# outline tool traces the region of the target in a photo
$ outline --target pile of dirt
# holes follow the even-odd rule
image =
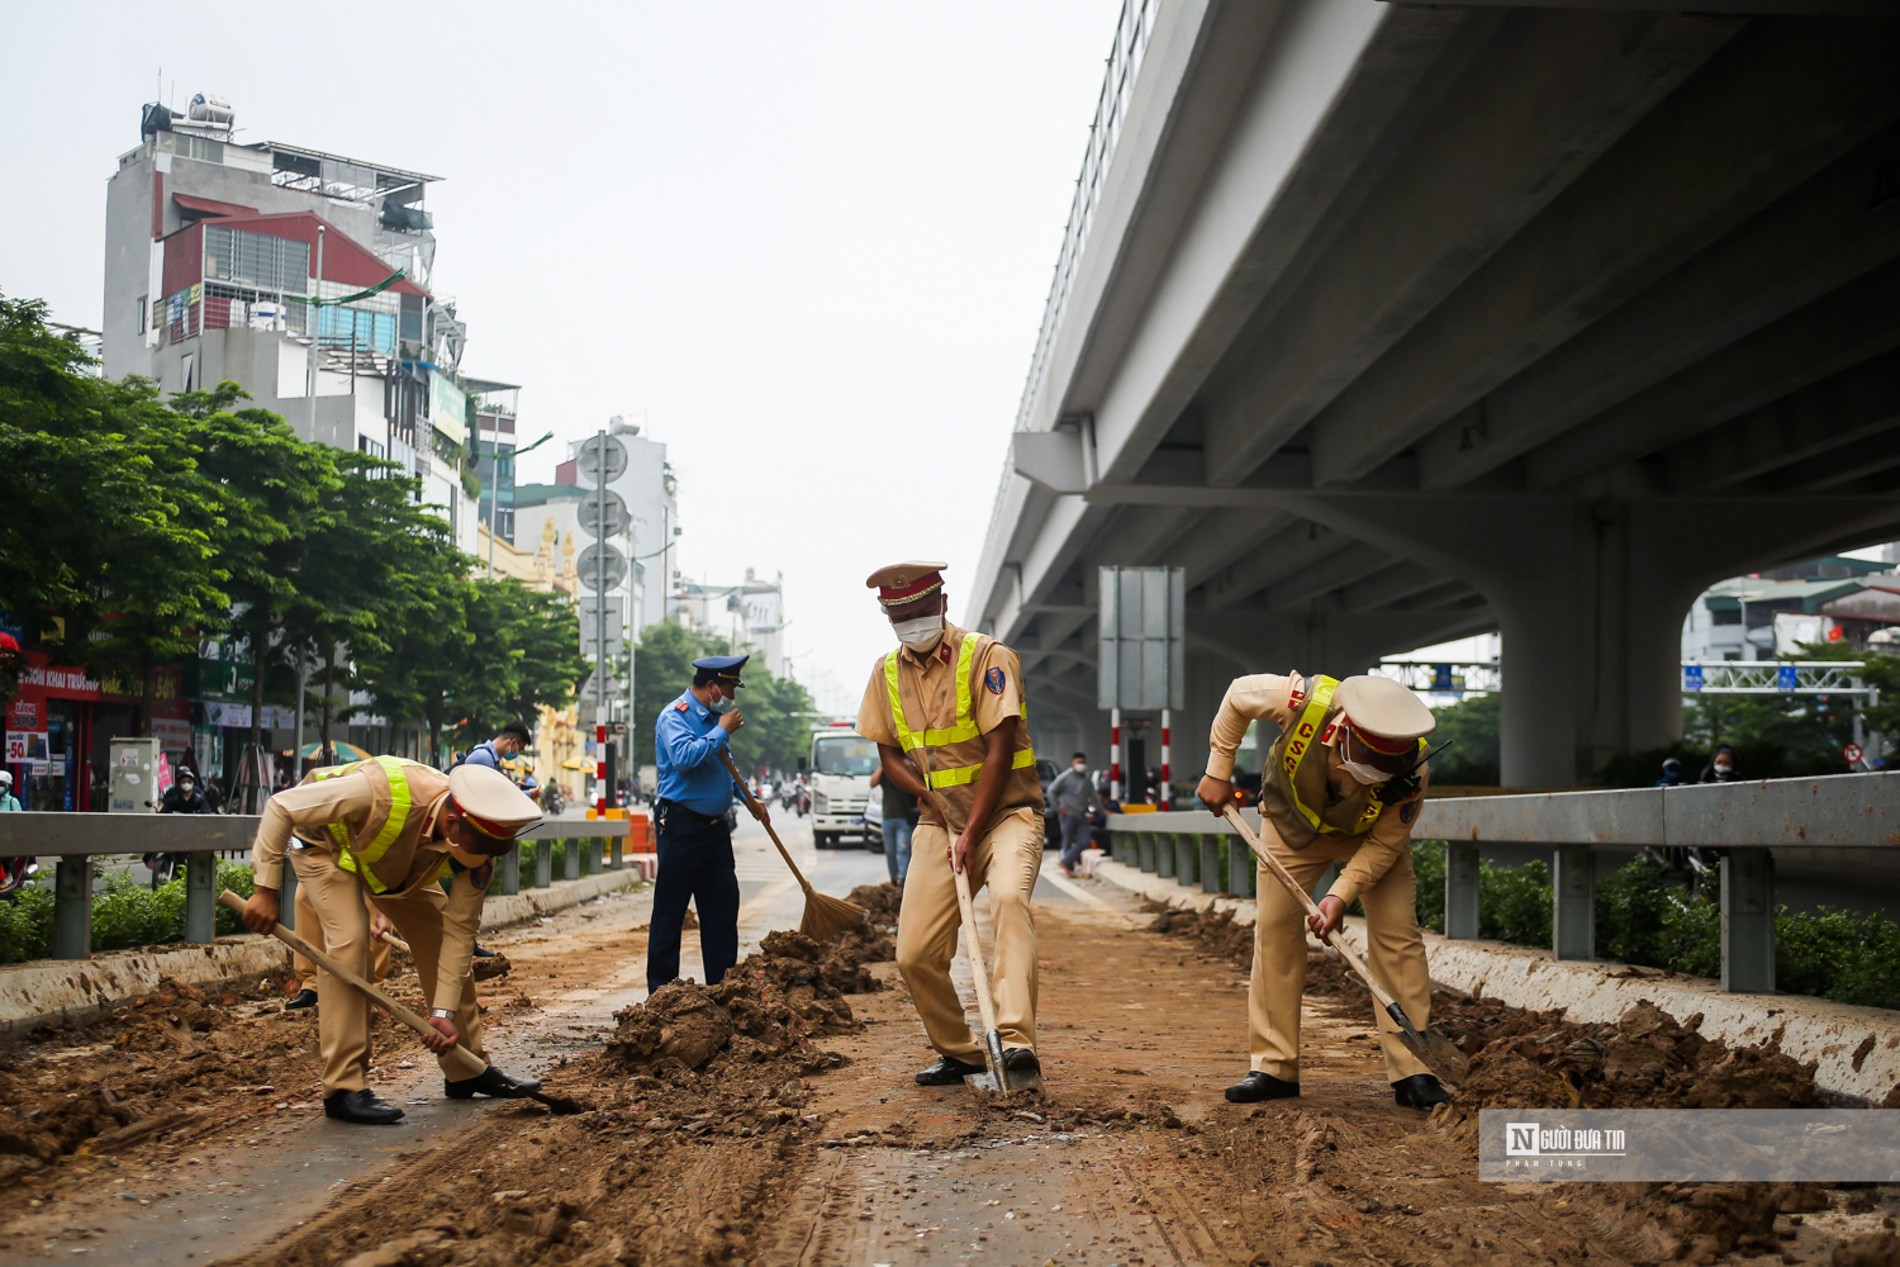
[[[393,1241],[345,1208],[248,1260],[292,1267],[345,1263],[353,1267],[404,1267],[451,1262],[486,1267],[525,1262],[678,1264],[753,1261],[774,1211],[820,1137],[820,1116],[806,1111],[811,1095],[805,1077],[846,1063],[843,1056],[820,1049],[813,1038],[862,1028],[844,995],[870,979],[865,965],[890,953],[889,935],[876,927],[825,947],[795,932],[774,932],[715,987],[677,980],[619,1014],[601,1049],[556,1068],[549,1089],[583,1096],[596,1107],[582,1116],[521,1121],[534,1107],[502,1108],[460,1148],[475,1164],[444,1183],[439,1157],[427,1156],[378,1184],[378,1203],[455,1211]]]
[[[1567,1108],[1722,1108],[1777,1109],[1825,1107],[1828,1101],[1813,1082],[1814,1065],[1802,1065],[1770,1042],[1741,1048],[1699,1034],[1700,1015],[1680,1023],[1647,1000],[1629,1007],[1613,1025],[1579,1025],[1558,1021],[1553,1014],[1522,1013],[1497,1015],[1490,1025],[1471,1026],[1470,1009],[1453,1006],[1442,1022],[1449,1032],[1494,1035],[1471,1058],[1470,1073],[1460,1092],[1459,1108],[1467,1113],[1488,1107]]]
[[[838,983],[851,987],[866,969],[842,946],[825,947],[796,932],[779,931],[766,935],[760,951],[737,964],[716,987],[678,980],[615,1015],[615,1028],[606,1041],[606,1058],[625,1070],[651,1071],[664,1076],[705,1069],[716,1060],[755,1064],[775,1060],[809,1073],[828,1066],[835,1058],[813,1046],[811,1035],[849,1031],[858,1025]]]
[[[894,929],[901,907],[903,890],[890,882],[858,886],[850,893],[847,900],[865,909],[869,920],[872,924],[888,929]]]
[[[108,1155],[162,1136],[174,1142],[212,1129],[214,1105],[230,1105],[233,1075],[243,1079],[243,1107],[266,1111],[315,1094],[317,1069],[314,1017],[307,1013],[282,1013],[277,983],[267,982],[213,996],[167,978],[156,992],[136,998],[98,1021],[36,1033],[34,1045],[0,1056],[0,1184],[24,1181],[74,1154]],[[263,1024],[246,1024],[252,1016],[263,1016]]]

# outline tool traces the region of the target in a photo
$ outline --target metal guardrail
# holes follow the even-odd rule
[[[1447,843],[1445,912],[1447,938],[1476,939],[1479,913],[1479,849],[1482,844],[1543,845],[1552,848],[1553,952],[1558,959],[1595,958],[1595,902],[1592,852],[1600,848],[1683,847],[1727,849],[1718,866],[1720,880],[1722,989],[1735,992],[1773,991],[1775,950],[1774,848],[1900,849],[1900,771],[1733,784],[1435,799],[1425,801],[1413,838]],[[1255,896],[1255,864],[1246,846],[1224,821],[1200,811],[1109,816],[1116,856],[1150,873],[1237,897]],[[1257,825],[1258,810],[1245,813]]]
[[[201,944],[215,940],[216,872],[219,853],[249,849],[262,820],[258,815],[126,815],[26,812],[0,814],[0,857],[24,856],[57,858],[52,958],[83,959],[90,955],[93,858],[162,852],[186,854],[185,942]],[[545,820],[519,838],[523,844],[566,842],[562,879],[572,880],[624,866],[623,847],[630,831],[627,819],[585,820]],[[547,888],[552,882],[552,848],[534,850],[527,884],[522,880],[523,847],[499,858],[491,893],[508,896],[527,888]],[[281,893],[287,926],[294,926],[295,875],[286,865]]]

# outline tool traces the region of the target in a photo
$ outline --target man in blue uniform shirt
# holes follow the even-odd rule
[[[745,724],[734,702],[747,656],[717,656],[695,660],[693,686],[661,711],[654,728],[658,785],[655,805],[658,863],[648,947],[648,988],[650,993],[679,977],[681,929],[689,900],[698,913],[705,984],[718,984],[737,959],[740,897],[726,813],[737,791],[721,757],[729,750],[730,736]],[[762,805],[752,811],[763,822],[768,818]]]

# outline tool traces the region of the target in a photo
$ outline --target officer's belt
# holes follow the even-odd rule
[[[669,815],[673,813],[679,813],[709,825],[723,825],[725,821],[724,815],[706,815],[677,802],[661,799],[656,802],[661,815]]]

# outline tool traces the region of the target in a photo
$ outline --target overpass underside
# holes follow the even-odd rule
[[[1240,671],[1360,670],[1383,654],[1490,628],[1505,633],[1504,779],[1513,784],[1581,784],[1609,754],[1664,745],[1679,732],[1679,624],[1698,591],[1720,577],[1900,536],[1900,75],[1900,23],[1890,6],[1848,3],[1705,3],[1691,14],[1637,1],[1558,5],[1161,0],[1123,94],[1114,148],[1088,192],[1087,236],[1059,275],[974,596],[976,621],[1023,651],[1045,742],[1103,748],[1094,700],[1097,565],[1181,565],[1189,583],[1189,710],[1177,723],[1177,766],[1191,774],[1224,683]]]

